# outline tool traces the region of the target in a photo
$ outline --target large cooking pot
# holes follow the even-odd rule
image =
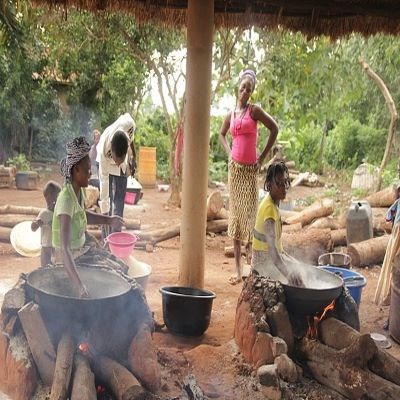
[[[114,271],[95,267],[81,267],[77,266],[77,271],[82,281],[89,291],[91,298],[85,299],[76,297],[70,281],[64,267],[59,267],[38,269],[28,274],[27,279],[27,287],[28,297],[37,303],[41,307],[41,311],[50,318],[62,319],[66,317],[81,322],[96,318],[100,315],[107,316],[123,311],[129,300],[130,285],[124,278]]]
[[[300,274],[306,287],[297,287],[289,285],[287,282],[283,282],[283,285],[286,297],[286,307],[293,315],[301,315],[312,316],[323,311],[325,307],[340,296],[343,286],[343,279],[339,276],[310,265],[300,264],[296,264],[294,267]]]

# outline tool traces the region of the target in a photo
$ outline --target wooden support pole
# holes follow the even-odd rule
[[[185,120],[184,129],[185,134],[184,143],[182,194],[182,213],[181,236],[179,266],[179,281],[182,286],[202,288],[204,284],[206,208],[208,177],[208,157],[210,117],[212,53],[214,24],[214,0],[189,0],[187,15],[187,67]]]
[[[62,336],[58,344],[56,364],[55,368],[53,381],[51,391],[50,400],[66,400],[68,395],[71,378],[75,349],[75,345],[73,340],[69,332],[65,332]]]

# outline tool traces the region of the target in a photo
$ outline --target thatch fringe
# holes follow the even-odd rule
[[[365,0],[340,2],[340,8],[335,1],[325,2],[318,0],[310,0],[305,3],[299,0],[277,0],[273,1],[255,0],[251,2],[244,0],[215,0],[215,26],[228,28],[257,26],[265,29],[274,30],[279,27],[296,32],[298,31],[308,36],[326,35],[335,38],[348,35],[354,32],[366,35],[373,35],[379,33],[398,35],[400,31],[400,11],[399,2],[394,0],[369,1]],[[161,1],[123,0],[33,0],[36,4],[65,9],[72,7],[89,10],[94,12],[108,10],[123,11],[132,15],[139,24],[151,22],[169,26],[181,27],[186,25],[186,14],[187,0],[167,0]]]

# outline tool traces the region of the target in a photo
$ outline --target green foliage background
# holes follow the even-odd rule
[[[67,20],[57,13],[31,7],[27,1],[20,1],[12,11],[20,29],[13,39],[9,34],[0,43],[0,163],[19,154],[25,154],[29,160],[59,160],[63,154],[65,142],[75,136],[83,134],[90,138],[93,128],[102,130],[122,113],[130,112],[137,121],[136,145],[157,146],[157,164],[159,178],[165,180],[169,177],[169,157],[172,150],[168,124],[162,109],[151,104],[148,64],[133,54],[133,47],[144,56],[151,53],[153,61],[169,57],[169,64],[161,64],[160,70],[166,75],[172,73],[175,52],[185,47],[185,35],[181,32],[143,25],[139,27],[129,18],[123,15],[69,11]],[[225,62],[226,79],[221,80],[214,97],[215,104],[227,93],[231,94],[233,107],[238,75],[244,67],[253,67],[257,73],[257,85],[252,101],[259,104],[278,121],[280,128],[279,140],[288,142],[286,154],[295,161],[298,169],[318,171],[324,168],[353,169],[363,161],[379,165],[383,154],[390,118],[383,96],[377,87],[362,70],[358,60],[363,57],[387,85],[397,105],[400,99],[400,75],[397,70],[400,63],[399,38],[379,35],[367,39],[356,35],[333,42],[324,37],[308,40],[299,34],[278,31],[272,32],[255,30],[241,33],[237,31],[216,33],[214,52],[214,78],[218,81],[220,68]],[[211,180],[225,180],[227,171],[227,158],[217,136],[224,116],[211,116],[209,169]],[[384,181],[395,177],[398,149],[397,144],[384,175]],[[231,50],[229,60],[223,58],[224,38],[238,38]],[[260,128],[259,150],[265,145],[268,133],[265,128]],[[171,118],[173,124],[177,123],[176,115]],[[124,36],[121,26],[130,37]]]

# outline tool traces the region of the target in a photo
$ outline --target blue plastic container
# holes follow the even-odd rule
[[[338,275],[343,278],[345,286],[348,288],[350,293],[358,306],[360,305],[362,290],[365,285],[366,285],[367,281],[365,277],[359,273],[355,271],[350,270],[343,268],[328,266],[323,266],[319,267],[327,271]]]

